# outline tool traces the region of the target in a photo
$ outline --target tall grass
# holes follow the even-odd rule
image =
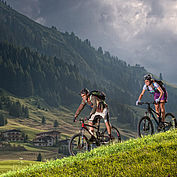
[[[1,175],[1,177],[12,177],[40,176],[45,177],[52,176],[177,176],[177,130],[173,130],[167,132],[145,137],[144,138],[132,139],[119,144],[113,144],[108,146],[104,146],[95,149],[89,152],[72,157],[64,158],[60,160],[52,161],[42,164],[35,165],[22,170],[19,170]]]

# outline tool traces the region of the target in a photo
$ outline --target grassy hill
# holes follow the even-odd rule
[[[122,143],[105,146],[95,149],[90,152],[78,155],[74,157],[70,157],[62,159],[63,160],[50,161],[46,163],[34,165],[24,169],[6,173],[1,175],[1,177],[5,177],[40,176],[53,176],[117,176],[177,176],[177,130],[173,130],[164,133],[160,133],[152,136],[148,136],[141,139],[131,139]]]
[[[72,127],[71,123],[73,118],[73,114],[72,111],[64,107],[56,107],[54,108],[46,104],[44,100],[41,98],[37,97],[19,98],[12,95],[7,94],[7,97],[11,99],[10,100],[15,102],[18,101],[23,105],[27,106],[29,110],[29,118],[19,117],[13,117],[9,115],[7,111],[3,110],[0,110],[0,112],[3,112],[4,117],[6,117],[8,121],[8,124],[4,126],[0,127],[0,131],[11,129],[19,129],[25,133],[29,135],[29,139],[33,139],[36,133],[40,133],[40,132],[54,129],[53,124],[55,119],[56,120],[57,120],[59,124],[59,128],[54,128],[62,132],[67,132],[64,130],[68,128],[68,134],[76,132],[75,131],[74,127],[72,131]],[[41,123],[43,115],[46,119],[46,124],[42,125],[44,124]],[[63,133],[66,137],[68,135],[64,133]]]
[[[29,166],[36,163],[40,163],[42,162],[32,161],[16,160],[8,160],[4,161],[0,161],[0,173],[1,173],[5,172],[4,173],[10,170],[14,170],[22,168],[20,169],[22,169],[27,166]]]
[[[0,147],[0,161],[14,160],[18,160],[21,158],[25,160],[34,162],[37,158],[38,153],[41,153],[43,157],[43,161],[51,159],[62,158],[64,154],[58,152],[60,145],[53,147],[35,147],[32,142],[35,137],[37,133],[55,130],[61,132],[61,140],[64,140],[72,136],[78,129],[77,125],[72,125],[73,116],[73,112],[64,107],[60,107],[54,108],[46,104],[44,100],[38,97],[18,98],[5,91],[3,91],[2,95],[9,98],[10,100],[15,102],[18,101],[23,105],[28,107],[29,111],[29,118],[19,117],[10,116],[8,112],[4,109],[0,109],[0,114],[2,113],[8,122],[5,126],[0,126],[0,132],[8,130],[16,129],[20,130],[27,135],[28,135],[28,139],[26,143],[22,142],[15,142],[11,143],[12,147],[13,145],[17,146],[19,145],[24,147],[27,150],[23,151],[2,151]],[[59,126],[54,128],[54,122],[57,119]],[[42,117],[45,117],[46,124],[42,124]],[[1,167],[0,170],[1,173]]]
[[[32,97],[20,98],[13,95],[5,91],[4,90],[2,95],[9,98],[10,100],[15,102],[18,101],[23,105],[28,107],[29,111],[29,118],[19,117],[14,117],[10,116],[8,112],[2,109],[0,109],[0,113],[3,113],[4,117],[6,117],[8,121],[8,124],[4,126],[0,126],[0,131],[2,131],[12,129],[18,129],[22,131],[26,134],[28,134],[28,137],[31,141],[35,136],[35,134],[45,131],[49,131],[55,129],[56,131],[56,129],[62,133],[62,138],[70,137],[77,131],[79,131],[78,127],[80,126],[79,122],[75,124],[73,124],[73,117],[76,110],[70,107],[69,109],[66,107],[61,106],[57,107],[52,107],[47,104],[44,100],[44,99],[37,97]],[[119,124],[119,128],[120,127],[123,134],[124,136],[124,132],[123,132],[126,127],[125,123],[124,125],[117,122],[117,118],[111,117],[111,123],[115,125]],[[54,120],[57,120],[59,124],[58,128],[53,128]],[[131,130],[129,131],[131,135],[125,135],[127,138],[132,136],[135,135]],[[46,120],[46,124],[42,124],[42,117],[44,116]],[[80,115],[83,116],[87,115],[87,109]],[[137,108],[139,112],[143,110]]]
[[[60,106],[61,107],[52,107],[47,104],[42,98],[36,97],[32,97],[20,98],[13,95],[1,89],[0,99],[2,96],[14,102],[20,102],[20,104],[28,107],[29,111],[29,118],[19,117],[10,116],[7,110],[3,109],[0,109],[0,114],[4,115],[8,122],[5,126],[0,126],[0,132],[8,130],[16,129],[20,130],[27,135],[28,135],[28,139],[26,143],[22,142],[11,142],[11,145],[20,146],[18,145],[22,146],[27,150],[23,151],[2,151],[0,148],[0,161],[6,161],[11,164],[11,160],[13,160],[13,163],[18,165],[20,157],[25,161],[31,161],[32,164],[36,160],[39,153],[41,153],[44,161],[50,160],[52,159],[61,158],[68,155],[67,153],[68,151],[67,144],[64,149],[62,149],[58,154],[59,149],[64,147],[59,144],[55,147],[35,147],[32,142],[32,141],[37,133],[49,131],[56,130],[61,132],[61,141],[69,138],[79,131],[80,123],[78,122],[73,124],[74,109]],[[118,123],[118,127],[122,135],[122,139],[126,139],[136,137],[136,132],[131,130],[126,129],[127,124],[122,124]],[[117,119],[112,116],[111,121],[112,124],[117,125]],[[54,123],[54,119],[58,121],[59,126],[55,128],[53,127]],[[45,117],[46,121],[46,124],[42,124],[42,117]],[[85,111],[83,112],[86,114],[82,114],[83,116],[87,115]],[[0,173],[5,170],[0,169]],[[8,167],[9,170],[9,165]]]

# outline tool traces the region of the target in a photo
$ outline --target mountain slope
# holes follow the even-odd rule
[[[116,144],[108,146],[104,146],[95,149],[90,152],[83,154],[79,154],[75,157],[71,157],[60,160],[52,161],[42,164],[27,168],[26,169],[7,173],[1,176],[11,177],[26,176],[90,176],[175,176],[177,173],[177,130],[173,130],[164,133],[160,133],[152,136],[148,136],[141,139],[132,139],[119,144]]]
[[[56,56],[59,58],[61,58],[67,62],[74,63],[78,63],[76,64],[81,65],[84,67],[85,71],[89,70],[85,61],[69,46],[68,45],[60,32],[55,29],[51,28],[48,28],[41,25],[20,14],[11,8],[0,1],[0,27],[1,25],[0,32],[0,41],[9,41],[9,43],[18,45],[19,46],[25,46],[38,51],[49,56]],[[90,74],[93,74],[90,70]]]
[[[84,87],[88,87],[90,90],[97,89],[103,90],[107,96],[107,101],[110,106],[111,113],[115,116],[119,115],[117,122],[122,121],[123,123],[128,121],[137,123],[137,119],[135,111],[133,111],[126,105],[134,105],[137,98],[143,85],[143,76],[147,71],[138,65],[134,66],[128,65],[117,57],[110,56],[109,52],[103,52],[101,47],[97,49],[93,48],[88,40],[82,41],[72,33],[61,33],[55,28],[48,28],[41,25],[20,14],[2,2],[0,0],[0,31],[1,53],[0,59],[1,61],[0,73],[5,73],[9,77],[4,80],[4,76],[1,74],[0,82],[2,83],[0,87],[9,91],[18,96],[39,96],[45,99],[50,105],[54,106],[63,105],[76,108],[78,105],[80,100],[78,94],[79,90]],[[177,89],[169,87],[169,99],[168,110],[171,111],[177,110],[177,104],[173,104],[177,101]],[[17,54],[15,57],[13,53]]]

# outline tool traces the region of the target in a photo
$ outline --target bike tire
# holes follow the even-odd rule
[[[112,126],[111,127],[111,140],[109,141],[116,143],[120,143],[121,141],[121,135],[119,131],[116,127]],[[103,136],[105,140],[103,142],[107,140],[105,139],[110,139],[110,137],[108,135],[107,129],[105,129],[104,132],[104,136]]]
[[[81,134],[82,133],[77,133],[79,134],[76,134],[72,137],[71,138],[69,142],[69,151],[70,155],[74,156],[79,153],[83,153],[87,151],[89,151],[89,144],[88,140],[86,136]]]
[[[165,116],[165,131],[166,131],[172,128],[177,128],[176,120],[175,116],[171,113],[166,113]]]
[[[149,117],[147,116],[145,116],[141,118],[138,124],[137,128],[138,136],[140,137],[148,135],[150,135],[154,134],[154,129],[153,124]]]

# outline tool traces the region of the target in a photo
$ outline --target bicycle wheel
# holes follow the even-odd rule
[[[86,136],[81,134],[82,133],[80,133],[75,135],[70,139],[69,144],[69,151],[70,155],[74,155],[73,156],[77,154],[78,153],[83,153],[89,150],[89,145],[88,140]]]
[[[116,127],[112,126],[111,129],[111,141],[110,139],[109,135],[108,137],[107,129],[105,129],[103,137],[103,142],[112,141],[110,142],[119,143],[121,142],[121,137],[120,133]]]
[[[164,122],[165,125],[165,129],[164,127],[165,131],[166,131],[170,129],[171,128],[177,128],[176,121],[176,120],[175,116],[171,113],[166,113],[165,118],[165,124]]]
[[[137,130],[138,132],[138,136],[140,137],[148,135],[152,135],[154,132],[154,130],[152,122],[148,116],[145,116],[141,118],[138,124]]]

